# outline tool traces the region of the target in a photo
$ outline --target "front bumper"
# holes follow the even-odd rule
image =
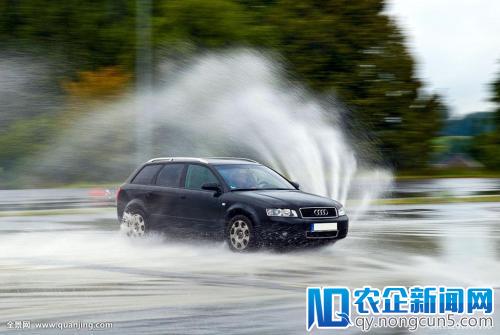
[[[316,219],[269,217],[268,220],[262,223],[259,230],[261,239],[271,241],[291,241],[302,240],[321,239],[338,240],[346,237],[348,232],[348,217],[346,215],[329,219]],[[315,223],[332,223],[337,222],[337,230],[333,231],[324,231],[316,232],[312,231],[312,225]]]

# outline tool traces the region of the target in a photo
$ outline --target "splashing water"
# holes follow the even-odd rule
[[[300,88],[289,84],[283,77],[281,68],[271,60],[258,53],[248,50],[221,54],[211,54],[194,59],[189,66],[171,69],[161,76],[161,84],[149,93],[131,94],[121,101],[102,107],[80,120],[47,152],[37,159],[37,174],[51,172],[61,178],[84,175],[88,178],[96,177],[106,171],[106,175],[123,179],[138,163],[136,150],[147,152],[155,156],[222,156],[227,155],[252,157],[275,168],[300,184],[303,190],[333,198],[343,203],[349,198],[359,199],[363,208],[386,189],[391,179],[390,173],[382,170],[371,169],[359,170],[360,163],[343,132],[338,111],[334,109],[327,109]],[[137,145],[137,134],[151,137],[152,144],[146,148]],[[137,108],[145,110],[141,120],[137,118]],[[351,187],[357,183],[364,187]]]
[[[253,254],[236,254],[220,243],[181,243],[154,234],[143,239],[126,239],[116,233],[116,213],[109,208],[90,214],[0,217],[0,279],[6,292],[4,318],[8,320],[67,320],[100,321],[104,319],[114,322],[113,329],[123,333],[136,333],[146,329],[152,333],[220,333],[232,330],[267,333],[304,333],[304,288],[314,284],[360,287],[367,285],[382,287],[396,283],[408,285],[497,285],[500,265],[495,247],[498,240],[498,210],[493,203],[422,205],[416,214],[414,207],[401,205],[377,209],[395,214],[356,221],[370,202],[389,186],[392,177],[387,171],[371,168],[354,152],[342,128],[337,110],[325,107],[302,89],[288,84],[280,74],[280,68],[268,58],[251,51],[201,56],[183,69],[175,68],[161,75],[162,81],[152,92],[128,95],[120,101],[102,106],[80,118],[56,140],[51,149],[33,158],[31,175],[42,180],[78,180],[123,179],[138,165],[137,157],[177,155],[210,156],[230,155],[251,157],[268,164],[301,183],[303,189],[345,201],[356,199],[356,209],[348,202],[351,222],[355,221],[348,238],[331,248],[282,254],[266,250]],[[144,132],[151,136],[151,147],[137,140]],[[146,107],[145,121],[137,118],[138,108],[142,113]]]

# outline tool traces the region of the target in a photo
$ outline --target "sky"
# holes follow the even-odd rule
[[[489,86],[498,76],[500,72],[500,0],[388,0],[387,12],[395,17],[400,26],[405,32],[408,39],[408,43],[418,63],[417,74],[431,90],[442,94],[449,108],[452,116],[459,117],[469,113],[481,111],[493,111],[494,105],[487,100],[491,97],[491,90]]]

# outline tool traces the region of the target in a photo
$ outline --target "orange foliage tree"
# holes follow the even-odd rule
[[[73,81],[65,81],[62,83],[63,87],[70,97],[85,101],[86,100],[100,100],[104,99],[115,98],[123,94],[129,83],[131,78],[131,75],[120,67],[114,66],[102,68],[94,71],[85,71],[79,72],[77,80]]]

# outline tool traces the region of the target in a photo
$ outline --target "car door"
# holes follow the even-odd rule
[[[201,188],[204,183],[221,183],[212,171],[207,166],[199,164],[188,164],[185,174],[184,181],[184,187],[178,208],[184,224],[184,233],[189,234],[211,235],[218,232],[222,218],[223,212],[220,195],[213,191],[205,190]]]
[[[157,174],[163,166],[160,164],[148,164],[143,167],[135,176],[128,186],[127,191],[128,197],[131,199],[136,199],[142,201],[148,214],[152,216],[153,220],[155,216],[157,208],[155,203],[151,198],[151,189],[154,188],[154,181]]]
[[[176,162],[164,164],[164,165],[157,175],[154,183],[154,187],[150,190],[148,202],[155,208],[151,211],[156,214],[155,228],[174,234],[176,233],[181,225],[179,221],[179,210],[178,205],[182,194],[181,181],[186,165],[183,163],[176,163]]]

